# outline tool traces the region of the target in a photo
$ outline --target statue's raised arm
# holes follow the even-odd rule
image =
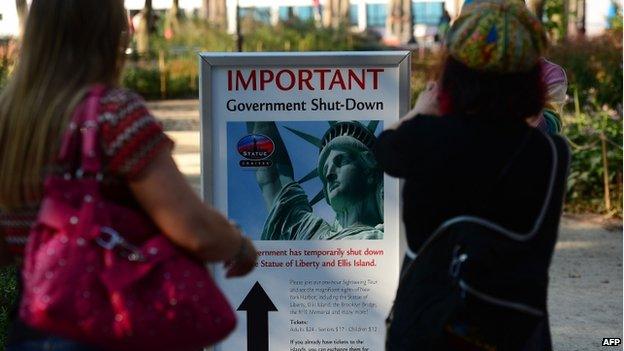
[[[329,122],[329,128],[321,138],[284,126],[285,130],[290,131],[318,148],[318,158],[312,162],[315,169],[299,181],[295,181],[292,163],[282,138],[275,122],[247,122],[247,128],[252,138],[270,138],[274,145],[274,151],[268,159],[270,165],[256,168],[256,178],[269,211],[261,234],[262,240],[356,239],[383,239],[383,183],[382,174],[370,150],[375,142],[374,131],[378,122],[373,121],[367,126],[355,121]],[[313,204],[323,200],[330,205],[335,214],[334,220],[325,220],[314,213]],[[315,177],[320,178],[322,186],[317,195],[310,199],[300,184]]]
[[[270,138],[273,142],[275,146],[275,150],[271,157],[272,164],[268,167],[261,167],[256,170],[256,178],[262,192],[267,208],[271,208],[278,193],[288,184],[294,181],[293,168],[289,155],[277,128],[274,122],[247,122],[247,128],[249,133],[263,135]]]

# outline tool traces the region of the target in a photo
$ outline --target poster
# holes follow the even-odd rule
[[[384,320],[391,306],[399,275],[399,185],[397,180],[382,174],[371,152],[378,134],[407,111],[409,99],[409,54],[404,52],[333,53],[201,54],[202,154],[202,186],[204,198],[238,224],[253,241],[259,254],[257,269],[243,278],[225,279],[221,267],[215,266],[215,278],[237,312],[238,326],[227,340],[216,346],[215,350],[290,350],[294,351],[365,350],[383,350],[385,333]]]

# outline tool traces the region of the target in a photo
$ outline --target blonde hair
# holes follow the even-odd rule
[[[127,17],[122,0],[33,0],[23,33],[18,61],[12,77],[0,95],[0,209],[9,210],[35,204],[40,200],[45,169],[53,161],[57,151],[61,133],[65,129],[73,109],[83,98],[90,85],[97,83],[112,85],[117,84],[123,64],[123,52],[127,39],[124,35],[127,31]]]

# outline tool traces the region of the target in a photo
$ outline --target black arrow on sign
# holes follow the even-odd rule
[[[259,283],[260,282],[256,282],[238,308],[237,311],[247,311],[247,351],[269,351],[268,315],[268,311],[278,311],[273,303]]]

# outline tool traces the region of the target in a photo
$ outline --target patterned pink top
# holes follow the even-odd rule
[[[136,94],[125,89],[111,88],[100,98],[100,108],[98,120],[100,128],[100,143],[104,166],[103,194],[130,206],[139,206],[128,188],[127,181],[138,178],[158,153],[163,149],[171,150],[173,143],[164,133],[161,125],[150,113],[146,107],[144,101]],[[34,205],[9,213],[0,213],[0,232],[8,243],[10,252],[18,256],[22,255],[27,240],[30,227],[34,224],[38,211],[38,205]],[[52,165],[53,172],[66,170],[67,165]]]

